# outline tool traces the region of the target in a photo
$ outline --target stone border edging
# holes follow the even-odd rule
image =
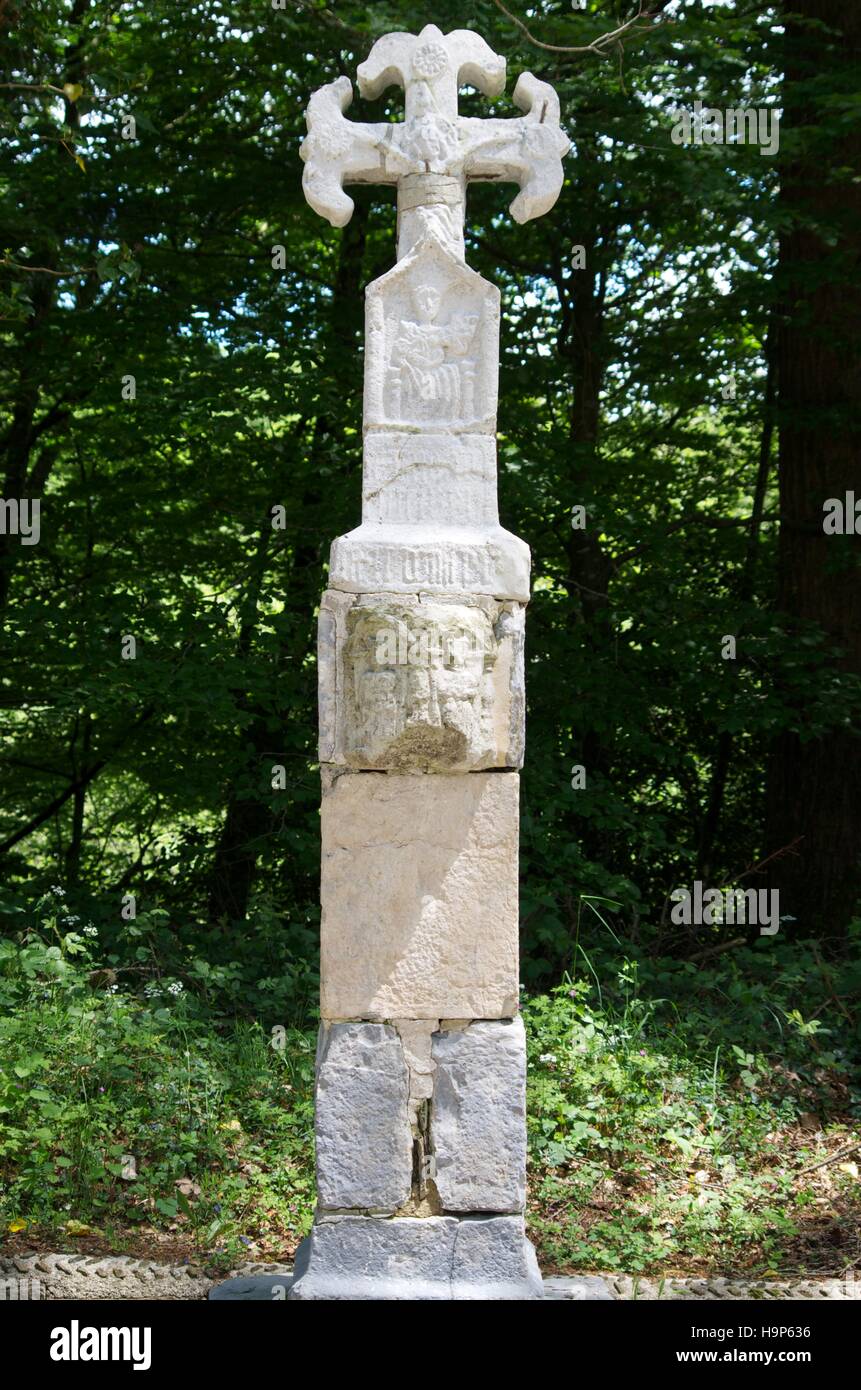
[[[0,1258],[0,1293],[5,1299],[88,1300],[206,1301],[211,1288],[230,1278],[255,1275],[292,1275],[291,1264],[248,1262],[223,1275],[211,1276],[199,1264],[173,1265],[125,1256],[97,1256],[62,1253],[40,1253]],[[589,1299],[589,1280],[602,1279],[615,1301],[709,1300],[834,1301],[861,1300],[861,1280],[831,1278],[769,1281],[719,1278],[645,1278],[604,1274],[599,1276],[544,1276],[547,1301],[560,1301]]]

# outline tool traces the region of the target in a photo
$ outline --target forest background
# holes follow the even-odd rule
[[[861,542],[851,526],[825,528],[828,503],[859,509],[861,10],[840,0],[535,2],[323,3],[318,0],[7,1],[0,8],[2,143],[0,154],[0,474],[4,498],[40,503],[39,543],[0,533],[0,1195],[7,1243],[64,1237],[122,1249],[164,1243],[229,1263],[241,1249],[282,1254],[308,1226],[312,1202],[311,1081],[316,1002],[319,858],[315,626],[330,540],[359,522],[364,287],[394,260],[394,200],[389,190],[357,188],[351,224],[332,231],[304,203],[299,149],[310,92],[361,63],[378,34],[425,24],[476,28],[508,61],[507,115],[515,76],[527,68],[556,86],[573,146],[557,208],[535,224],[514,225],[504,185],[470,188],[466,257],[503,292],[499,448],[501,520],[532,546],[534,590],[527,623],[528,739],[521,852],[522,975],[531,1042],[532,1227],[547,1267],[825,1269],[843,1272],[857,1260],[861,846]],[[779,890],[780,931],[675,922],[672,894],[698,880],[706,887]],[[779,147],[674,142],[673,126],[695,103],[781,113]],[[399,119],[398,92],[382,103],[353,102],[355,119]],[[461,110],[486,115],[489,103],[469,92]]]

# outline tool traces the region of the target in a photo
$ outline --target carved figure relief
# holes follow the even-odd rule
[[[498,328],[498,291],[462,263],[437,237],[430,235],[408,257],[367,289],[366,424],[369,428],[493,431],[497,394]]]
[[[419,420],[429,406],[435,415],[440,405],[452,414],[470,417],[474,414],[475,361],[466,356],[475,334],[479,314],[453,313],[447,323],[437,323],[441,301],[440,292],[431,285],[421,285],[413,292],[417,320],[402,319],[392,351],[390,366],[394,410],[397,415],[405,413]]]

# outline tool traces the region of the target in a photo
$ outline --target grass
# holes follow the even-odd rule
[[[796,991],[812,994],[807,946],[741,952],[707,973],[683,962],[647,962],[645,986],[635,961],[623,961],[599,1000],[600,978],[569,982],[549,996],[526,1004],[530,1059],[528,1115],[531,1163],[531,1228],[547,1270],[598,1269],[630,1273],[841,1274],[861,1258],[859,1153],[842,1152],[858,1139],[859,1093],[852,1085],[856,1026],[835,1006],[831,1023],[803,1016],[791,1003]]]
[[[861,1196],[859,1133],[857,966],[825,964],[815,944],[768,940],[718,956],[710,966],[664,959],[633,960],[599,947],[579,953],[584,973],[522,1003],[529,1040],[528,1116],[531,1231],[544,1269],[670,1273],[839,1275],[858,1263]],[[0,943],[0,1249],[58,1248],[141,1253],[226,1268],[244,1259],[287,1259],[309,1227],[313,1210],[313,1027],[266,1031],[258,1022],[232,1020],[173,979],[132,993],[94,960],[92,942],[55,915],[46,926]]]

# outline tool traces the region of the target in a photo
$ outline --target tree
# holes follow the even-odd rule
[[[778,340],[780,520],[778,602],[797,650],[779,677],[792,718],[773,744],[769,768],[767,847],[772,855],[771,883],[781,891],[781,911],[795,917],[805,931],[838,936],[856,911],[861,893],[861,728],[858,693],[861,686],[861,534],[827,535],[823,510],[829,499],[861,498],[861,423],[857,406],[861,381],[861,123],[858,112],[857,76],[861,53],[861,10],[838,0],[792,0],[784,6],[786,29],[780,265],[781,320]],[[826,718],[809,708],[804,678],[811,664],[805,653],[824,665],[832,681],[832,701]]]

